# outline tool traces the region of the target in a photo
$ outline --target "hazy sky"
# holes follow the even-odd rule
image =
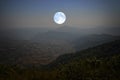
[[[0,9],[0,13],[1,19],[0,17],[1,24],[0,26],[15,27],[57,27],[66,25],[69,26],[75,26],[79,27],[86,26],[86,27],[93,26],[104,26],[115,25],[119,25],[120,23],[120,16],[119,18],[120,10],[120,0],[1,0],[0,3],[1,7]],[[65,13],[67,17],[67,19],[65,23],[61,25],[54,23],[53,18],[54,14],[58,11],[61,11]]]

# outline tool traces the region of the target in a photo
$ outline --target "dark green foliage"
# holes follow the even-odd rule
[[[28,68],[21,68],[20,66],[16,65],[10,65],[1,64],[0,67],[0,80],[120,80],[120,75],[119,77],[120,71],[120,41],[116,41],[109,43],[105,44],[92,48],[90,48],[86,50],[80,51],[82,52],[78,52],[75,54],[69,54],[59,57],[55,62],[48,66],[49,69],[44,69],[36,67]],[[66,63],[65,61],[66,59]],[[53,66],[55,67],[52,67]]]
[[[59,78],[61,79],[59,80],[120,80],[120,75],[119,77],[120,71],[120,55],[115,55],[117,56],[113,56],[110,58],[99,58],[93,57],[79,60],[75,60],[71,62],[70,63],[63,66],[62,67],[59,72],[60,72]]]
[[[36,68],[29,68],[21,69],[20,67],[7,65],[0,65],[0,80],[120,80],[120,75],[119,77],[120,71],[120,55],[116,55],[114,56],[103,58],[89,57],[91,58],[79,59],[79,60],[77,59],[70,62],[68,64],[62,65],[58,67],[56,68],[58,69],[48,70],[50,71],[45,70],[41,70]]]

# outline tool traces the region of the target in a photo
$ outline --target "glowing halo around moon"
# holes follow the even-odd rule
[[[66,15],[62,12],[57,12],[54,14],[54,18],[53,18],[55,23],[59,24],[63,24],[66,20]]]

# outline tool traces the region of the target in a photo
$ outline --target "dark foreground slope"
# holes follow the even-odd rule
[[[52,63],[50,63],[52,64],[47,66],[50,66],[48,67],[53,69],[48,69],[45,70],[33,67],[34,68],[20,68],[19,66],[15,65],[0,65],[0,80],[120,80],[120,75],[119,77],[120,71],[120,41],[118,40],[116,41],[115,41],[108,43],[92,48],[87,49],[76,53],[74,54],[69,54],[61,56]],[[52,65],[56,66],[53,68],[51,65]]]
[[[54,61],[50,64],[48,65],[51,65],[53,67],[54,66],[58,66],[60,64],[65,64],[75,59],[79,59],[93,57],[99,57],[97,58],[103,57],[101,58],[109,57],[113,55],[115,55],[120,54],[120,40],[116,40],[111,42],[110,42],[100,45],[99,45],[95,47],[90,48],[77,52],[74,54],[73,53],[69,54],[65,54],[60,56]]]

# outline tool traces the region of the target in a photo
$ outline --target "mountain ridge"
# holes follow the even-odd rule
[[[65,54],[60,56],[55,60],[51,63],[49,64],[48,65],[48,66],[53,67],[58,66],[62,64],[63,65],[68,63],[72,61],[73,60],[77,59],[81,59],[89,57],[94,57],[92,56],[97,57],[106,57],[119,54],[120,50],[120,40],[116,40],[114,41],[108,42],[94,47],[82,50],[83,51],[79,51],[73,54],[74,53],[69,54]]]

